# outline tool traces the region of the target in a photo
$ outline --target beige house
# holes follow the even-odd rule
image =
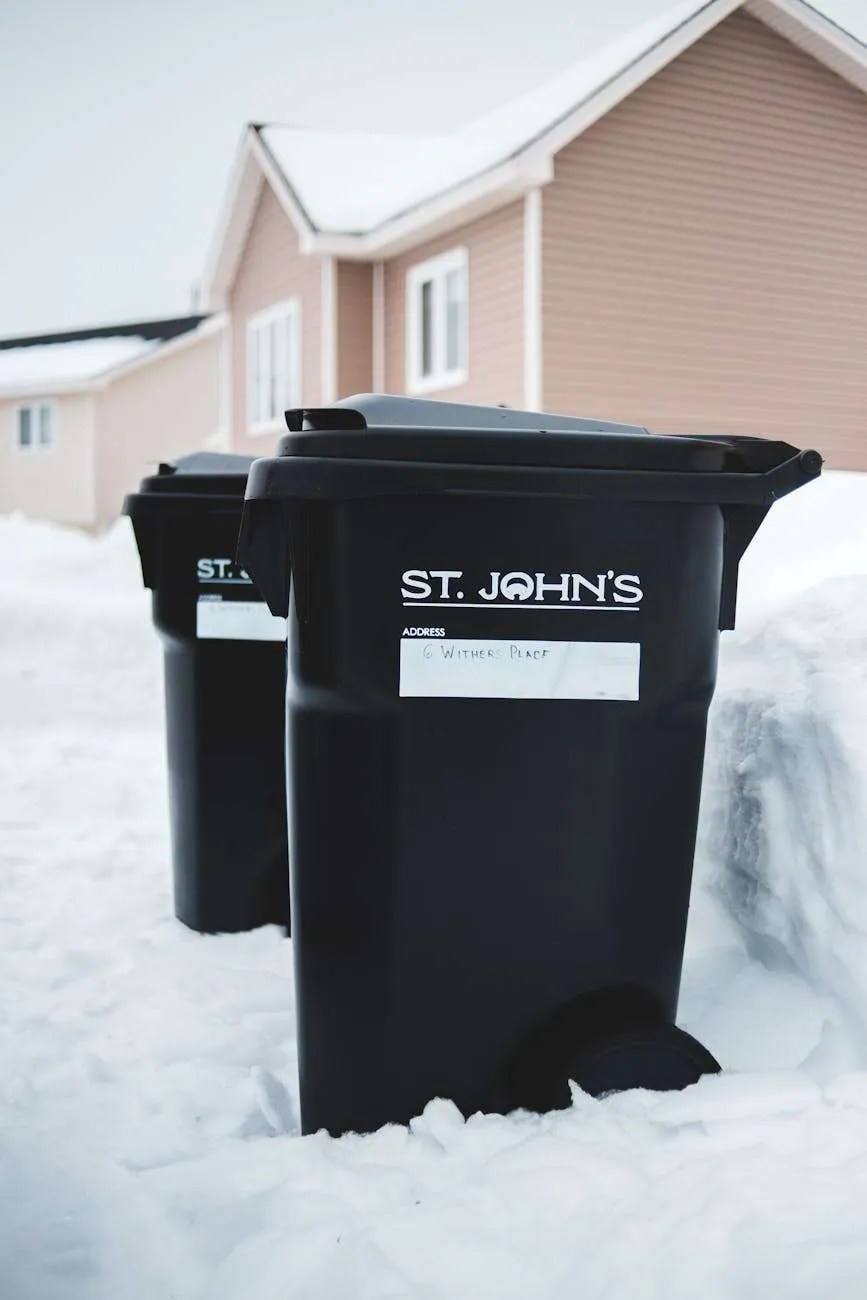
[[[832,466],[867,470],[867,49],[805,0],[684,0],[536,91],[451,134],[438,137],[330,133],[254,124],[244,134],[202,283],[206,319],[173,338],[108,339],[104,330],[37,346],[0,344],[0,511],[19,510],[88,528],[115,518],[124,494],[159,460],[206,446],[269,455],[291,405],[319,406],[359,391],[379,390],[640,422],[659,430],[765,434],[820,448]]]
[[[199,317],[67,334],[36,339],[0,342],[0,513],[16,511],[88,529],[101,526],[117,517],[125,494],[161,460],[203,447],[225,445],[220,384],[223,321]]]
[[[620,419],[672,431],[703,430],[776,436],[819,447],[833,466],[867,467],[867,48],[803,0],[686,0],[537,91],[448,136],[417,138],[324,133],[274,126],[250,126],[243,139],[205,276],[205,307],[228,321],[223,364],[230,446],[256,454],[268,454],[287,406],[324,404],[357,391],[382,390]]]

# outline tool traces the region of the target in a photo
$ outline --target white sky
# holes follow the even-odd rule
[[[33,0],[0,1],[0,335],[188,311],[242,125],[247,120],[283,121],[306,127],[440,132],[530,89],[642,19],[668,6],[668,0],[329,0]],[[822,0],[821,9],[867,41],[867,0]]]

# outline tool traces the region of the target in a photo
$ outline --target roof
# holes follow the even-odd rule
[[[99,386],[138,365],[177,350],[221,329],[224,322],[220,316],[195,316],[117,326],[103,326],[61,333],[0,340],[0,397],[49,396],[64,392],[84,391]]]
[[[390,256],[515,199],[552,180],[555,154],[729,15],[740,8],[773,27],[867,91],[867,47],[805,0],[679,0],[601,49],[580,57],[570,68],[547,83],[450,133],[433,136],[321,131],[287,125],[251,124],[242,140],[204,276],[204,297],[213,310],[224,305],[264,178],[271,185],[298,232],[302,251],[363,260]]]
[[[130,337],[123,337],[53,343],[0,350],[0,394],[19,389],[41,387],[47,390],[93,381],[111,369],[156,348],[159,341]]]
[[[276,125],[259,126],[258,131],[317,231],[356,233],[367,232],[422,202],[514,156],[545,131],[708,3],[681,0],[591,55],[580,59],[558,77],[449,133],[437,136],[415,136],[327,132]]]
[[[75,342],[84,340],[127,337],[164,341],[185,333],[197,327],[206,317],[202,314],[192,314],[184,316],[88,327],[23,336],[0,338],[0,351],[22,347],[28,347],[46,344]]]

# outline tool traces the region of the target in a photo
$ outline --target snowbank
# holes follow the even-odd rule
[[[724,637],[718,700],[713,712],[699,860],[681,1002],[681,1020],[717,1054],[730,1072],[675,1097],[633,1093],[599,1102],[577,1095],[572,1110],[553,1115],[461,1118],[448,1101],[434,1101],[414,1124],[365,1137],[299,1137],[290,945],[276,929],[204,939],[171,919],[159,648],[126,522],[96,541],[19,520],[0,520],[0,1105],[0,1294],[18,1300],[398,1300],[567,1300],[751,1300],[861,1297],[867,1284],[867,1072],[858,1069],[865,1008],[863,815],[865,768],[861,554],[867,556],[867,479],[836,475],[777,505],[744,566],[741,631]]]
[[[723,638],[718,686],[710,721],[698,856],[698,882],[718,897],[737,924],[749,952],[775,971],[797,973],[831,1001],[850,1030],[844,1049],[838,1038],[826,1043],[828,1069],[841,1050],[849,1062],[865,1063],[867,1052],[867,706],[867,476],[833,473],[775,506],[743,562],[738,632]]]
[[[796,970],[830,993],[863,1033],[867,1028],[867,563],[864,577],[833,578],[779,610],[765,627],[728,648],[712,720],[704,801],[703,836],[711,881],[746,934],[752,952],[770,964]]]

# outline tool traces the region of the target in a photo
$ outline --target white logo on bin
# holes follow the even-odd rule
[[[636,611],[644,596],[639,575],[615,572],[611,569],[593,574],[566,572],[555,574],[540,572],[511,571],[507,572],[491,571],[483,583],[474,590],[467,590],[474,585],[464,581],[465,571],[409,569],[403,572],[401,591],[404,605],[443,607],[463,604],[463,608],[518,607],[547,607]]]
[[[196,574],[199,583],[235,583],[252,584],[252,580],[245,570],[239,566],[231,559],[224,557],[202,557],[197,560]]]

